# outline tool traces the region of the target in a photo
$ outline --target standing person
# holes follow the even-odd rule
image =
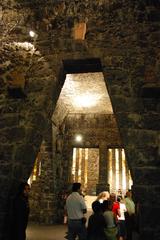
[[[19,186],[17,195],[16,196],[13,201],[12,212],[12,233],[11,239],[14,240],[26,240],[26,230],[28,222],[29,212],[29,203],[28,198],[30,189],[30,185],[26,182],[22,182]]]
[[[104,212],[103,214],[105,219],[106,226],[104,232],[105,230],[105,235],[107,239],[108,240],[117,240],[117,236],[118,230],[116,224],[116,217],[112,210],[112,202],[109,200],[104,200],[103,204],[103,208]]]
[[[93,214],[89,217],[87,231],[88,235],[87,236],[87,240],[104,240],[106,239],[104,231],[105,226],[106,228],[105,219],[103,215],[101,204],[100,202],[96,200],[96,201],[93,202],[92,205]]]
[[[72,190],[72,192],[68,197],[66,201],[66,207],[68,219],[68,240],[75,240],[78,235],[79,239],[80,240],[86,240],[87,238],[87,231],[85,225],[85,220],[84,215],[87,211],[87,208],[83,197],[81,194],[81,183],[73,183]]]
[[[127,211],[124,201],[120,195],[119,197],[118,195],[117,200],[119,202],[120,210],[119,208],[120,214],[120,216],[117,216],[118,220],[118,239],[121,240],[125,240],[126,238],[126,231],[125,216],[125,212]]]
[[[125,214],[126,227],[127,233],[127,240],[132,240],[132,235],[135,225],[135,204],[133,200],[132,199],[132,194],[131,190],[130,190],[126,192],[125,203],[127,211]]]
[[[116,199],[116,194],[112,193],[110,195],[110,200],[112,203],[112,211],[115,215],[116,219],[116,224],[118,221],[118,215],[120,218],[120,207],[119,203]]]

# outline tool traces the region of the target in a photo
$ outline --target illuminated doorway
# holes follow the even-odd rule
[[[72,171],[72,182],[81,182],[82,186],[82,189],[85,194],[92,195],[96,195],[96,185],[98,181],[99,171],[99,149],[97,148],[73,148],[73,152]]]
[[[125,195],[126,191],[131,188],[132,184],[133,184],[129,168],[128,167],[125,155],[125,152],[123,148],[109,148],[108,151],[109,155],[108,160],[108,182],[110,186],[110,192],[115,192],[113,193]]]
[[[32,183],[36,181],[37,179],[41,174],[41,154],[42,153],[38,152],[34,165],[32,172],[28,180],[28,182],[31,186],[32,184]]]
[[[96,185],[98,184],[99,174],[99,160],[99,149],[97,148],[73,148],[72,174],[71,179],[72,182],[81,182],[82,186],[83,192],[88,195],[96,195]],[[106,148],[106,163],[108,167],[108,182],[110,186],[110,192],[115,192],[113,193],[125,195],[126,191],[131,188],[132,184],[133,184],[126,160],[125,153],[123,148],[110,148],[107,150]],[[108,150],[108,155],[107,153]]]

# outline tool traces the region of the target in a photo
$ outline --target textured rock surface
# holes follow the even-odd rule
[[[16,188],[16,183],[29,177],[33,164],[46,130],[50,125],[51,117],[65,77],[62,60],[66,59],[89,58],[99,58],[102,64],[102,69],[112,103],[115,114],[134,182],[134,190],[136,199],[140,204],[140,231],[141,239],[160,239],[159,216],[160,211],[159,202],[160,197],[159,188],[159,167],[160,151],[159,140],[160,120],[159,112],[160,108],[159,99],[152,97],[148,98],[142,97],[141,90],[146,81],[153,81],[155,86],[159,86],[160,70],[159,33],[160,19],[159,14],[160,4],[159,0],[155,1],[145,0],[128,0],[124,1],[114,0],[108,0],[94,1],[90,0],[70,1],[59,0],[55,1],[44,1],[38,0],[34,1],[24,0],[12,1],[5,0],[1,3],[0,12],[0,52],[1,56],[0,63],[0,166],[1,180],[0,185],[2,190],[0,201],[0,239],[4,239],[4,220],[8,207],[8,197]],[[26,81],[24,98],[12,98],[8,93],[8,89],[11,79],[10,73],[18,67],[22,68]],[[74,40],[73,35],[73,27],[78,22],[86,22],[86,33],[84,41]],[[29,37],[28,33],[31,29],[36,31],[38,37],[35,41]],[[33,45],[19,44],[24,42],[34,44],[36,50],[32,49]],[[152,77],[148,76],[148,69],[152,69]],[[157,214],[153,217],[153,211]]]

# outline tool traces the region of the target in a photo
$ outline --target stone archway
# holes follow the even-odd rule
[[[20,181],[27,181],[33,168],[34,162],[40,147],[42,141],[51,124],[51,115],[61,88],[62,83],[56,84],[56,76],[49,70],[49,66],[46,60],[42,57],[40,53],[34,53],[32,56],[32,63],[29,67],[29,72],[28,69],[28,61],[30,64],[30,55],[27,50],[20,47],[11,49],[9,45],[8,53],[4,55],[2,67],[2,84],[3,82],[2,88],[4,96],[1,102],[1,145],[0,149],[1,155],[1,169],[2,173],[1,175],[2,179],[1,184],[4,189],[1,200],[1,226],[2,230],[1,233],[4,239],[8,239],[6,235],[8,231],[9,206],[12,198],[16,192],[17,186]],[[10,91],[10,81],[16,76],[12,74],[13,68],[14,70],[19,63],[19,68],[23,69],[23,74],[25,77],[25,85],[15,85],[13,90]],[[17,78],[21,77],[17,71]],[[44,74],[47,69],[47,76]],[[10,61],[6,62],[9,57]]]
[[[159,100],[157,92],[159,93],[159,51],[158,47],[159,39],[159,1],[121,1],[117,0],[105,1],[61,1],[51,2],[46,6],[44,1],[16,1],[12,0],[9,4],[4,0],[0,12],[0,17],[2,21],[1,31],[3,35],[0,43],[3,48],[2,70],[6,73],[10,67],[7,61],[13,58],[14,66],[19,66],[20,54],[18,60],[14,59],[15,55],[9,56],[6,44],[14,45],[14,41],[19,42],[31,41],[27,34],[31,27],[35,29],[39,37],[36,41],[36,45],[41,54],[41,58],[35,58],[35,72],[28,78],[33,80],[28,85],[28,99],[9,99],[7,93],[7,80],[2,77],[1,86],[1,123],[2,127],[0,136],[1,142],[0,150],[1,154],[1,186],[3,190],[0,207],[1,219],[0,223],[4,222],[7,207],[6,202],[13,180],[27,179],[33,165],[34,158],[39,148],[45,128],[49,123],[45,121],[50,118],[64,79],[64,74],[62,66],[62,60],[69,59],[90,58],[97,57],[101,60],[103,72],[118,124],[122,140],[125,147],[128,162],[134,182],[133,188],[137,200],[140,204],[140,229],[141,239],[158,239],[160,235],[159,230],[159,204],[157,204],[159,197]],[[72,30],[78,21],[86,24],[86,35],[79,41],[72,36]],[[24,157],[24,151],[30,151],[29,160]],[[44,63],[42,72],[38,66],[40,62]],[[24,66],[29,65],[24,60]],[[36,115],[38,119],[34,122]],[[24,163],[20,160],[24,158]]]

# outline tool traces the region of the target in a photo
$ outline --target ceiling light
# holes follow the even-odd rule
[[[80,107],[84,107],[88,108],[86,107],[91,107],[96,105],[100,98],[100,96],[95,94],[93,94],[87,93],[89,94],[85,94],[77,96],[76,96],[74,101],[75,101],[76,106]]]
[[[38,36],[37,35],[34,31],[29,31],[29,35],[33,38]]]
[[[77,142],[81,142],[82,140],[82,136],[80,135],[76,135],[75,139],[76,141]]]

